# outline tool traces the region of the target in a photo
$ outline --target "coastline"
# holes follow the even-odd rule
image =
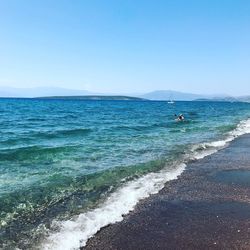
[[[161,191],[139,202],[133,211],[126,215],[122,221],[102,228],[96,235],[88,240],[87,244],[83,249],[250,249],[250,156],[249,152],[250,144],[250,134],[246,134],[232,141],[229,146],[211,155],[199,160],[191,162],[187,165],[186,169],[178,179],[167,182]]]

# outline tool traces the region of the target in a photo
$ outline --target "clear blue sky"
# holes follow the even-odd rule
[[[74,89],[87,89],[91,91],[120,93],[137,92],[145,92],[158,89],[171,89],[199,93],[209,93],[250,94],[250,0],[139,0],[46,0],[0,0],[0,86],[25,87],[47,86],[62,87]]]

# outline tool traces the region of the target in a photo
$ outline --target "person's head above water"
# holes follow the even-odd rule
[[[179,120],[184,120],[184,118],[183,114],[180,114],[178,117]]]

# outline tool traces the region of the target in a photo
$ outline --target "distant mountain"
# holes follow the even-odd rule
[[[238,98],[239,101],[246,102],[250,102],[250,96],[242,96]]]
[[[250,96],[246,96],[232,97],[229,96],[227,97],[222,98],[224,97],[219,98],[221,97],[207,98],[197,99],[194,101],[209,101],[224,102],[250,102]]]
[[[108,94],[95,93],[83,90],[78,90],[62,88],[52,87],[21,88],[0,87],[0,97],[23,97],[32,98],[41,97],[45,98],[47,97],[57,99],[62,98],[66,99],[70,98],[87,99],[100,99],[105,100],[107,95],[107,99],[123,99],[129,98],[131,101],[131,98],[135,98],[153,100],[160,100],[167,101],[165,100],[184,101],[195,101],[193,100],[202,101],[225,101],[234,102],[238,101],[245,102],[250,102],[250,96],[245,96],[235,97],[224,95],[207,95],[188,93],[181,92],[170,90],[159,90],[151,92],[144,94],[124,94],[120,95],[110,93]]]
[[[105,96],[101,95],[87,95],[85,96],[60,96],[42,97],[38,97],[35,99],[53,99],[70,100],[118,100],[135,101],[143,101],[147,99],[145,99],[136,97],[124,96],[106,95]]]
[[[75,90],[63,88],[50,87],[46,87],[26,88],[18,88],[4,87],[0,87],[0,97],[30,97],[49,96],[71,96],[82,95],[86,95],[95,94],[88,91],[80,90]]]
[[[191,101],[196,99],[207,98],[207,96],[203,95],[189,93],[185,93],[176,91],[168,90],[157,90],[159,91],[154,91],[140,96],[143,98],[144,98],[152,100],[168,100],[185,101]]]
[[[232,97],[228,96],[230,97],[221,97],[205,98],[197,99],[194,101],[207,101],[222,102],[238,102],[242,101],[238,98]]]

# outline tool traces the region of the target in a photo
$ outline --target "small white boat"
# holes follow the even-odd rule
[[[168,104],[174,104],[175,102],[173,100],[172,94],[171,96],[170,94]]]

